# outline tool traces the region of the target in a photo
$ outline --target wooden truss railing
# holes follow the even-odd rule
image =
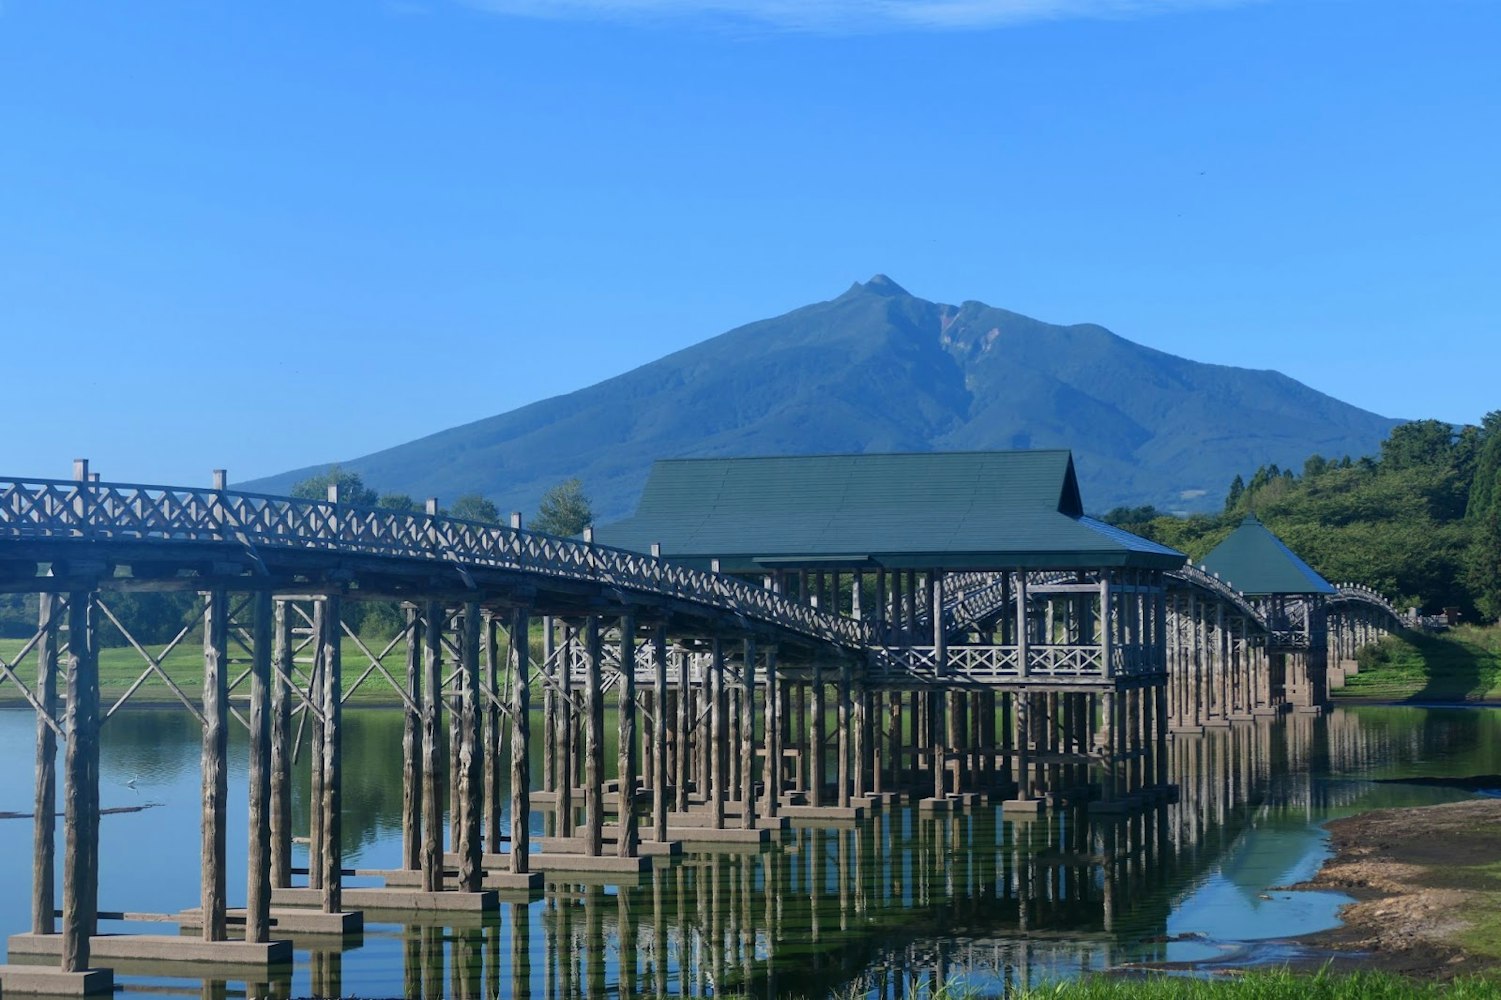
[[[1136,671],[1122,649],[1111,650],[1112,670],[1107,672],[1104,666],[1104,650],[1097,644],[1051,644],[1028,646],[1027,667],[1023,672],[1018,649],[1015,645],[958,645],[945,647],[942,678],[947,682],[988,684],[1005,681],[1033,680],[1042,682],[1080,680],[1105,681],[1115,677],[1135,675]],[[937,650],[931,646],[891,646],[872,650],[868,677],[875,682],[935,681],[939,678]]]
[[[371,555],[452,565],[460,570],[499,569],[546,577],[582,580],[701,605],[844,647],[864,646],[870,630],[864,623],[828,614],[727,576],[695,570],[638,553],[501,526],[494,526],[434,515],[410,514],[333,503],[218,490],[60,480],[0,480],[0,540],[118,542],[157,540],[178,543],[220,543],[240,546],[254,562],[262,550]]]

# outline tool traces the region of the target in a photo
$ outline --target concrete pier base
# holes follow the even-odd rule
[[[284,908],[271,910],[272,935],[325,935],[342,937],[362,933],[365,924],[362,911],[345,911],[331,914],[307,909]],[[198,907],[175,913],[175,921],[184,932],[199,932],[202,927],[202,911]],[[227,913],[231,932],[243,933],[245,909],[229,909]]]
[[[375,910],[421,912],[486,912],[498,908],[498,895],[493,889],[476,892],[447,891],[429,892],[406,888],[344,888],[342,895],[346,904],[357,904],[361,910]],[[322,906],[322,890],[302,888],[279,888],[272,891],[273,906],[316,908]]]
[[[580,853],[553,852],[532,854],[529,865],[536,873],[583,872],[633,875],[651,871],[652,859],[648,855],[629,858],[608,855],[592,856]]]
[[[782,818],[790,822],[826,820],[839,820],[858,821],[866,816],[866,808],[862,806],[841,807],[837,806],[786,806],[781,811]]]
[[[113,974],[109,969],[95,969],[69,973],[48,966],[0,965],[0,996],[30,995],[43,996],[75,997],[112,994],[114,989]]]
[[[1042,814],[1046,811],[1047,805],[1045,801],[1040,799],[1012,799],[1003,801],[1001,805],[1003,813],[1009,816],[1015,815],[1020,816],[1037,816]]]
[[[90,940],[90,960],[108,968],[114,960],[207,966],[230,966],[241,969],[264,969],[268,966],[292,962],[292,942],[284,940],[250,944],[242,941],[205,941],[192,937],[172,935],[109,934],[92,936]],[[62,939],[60,935],[40,935],[24,933],[11,936],[8,940],[9,955],[61,957]]]
[[[751,829],[699,827],[688,826],[678,827],[669,826],[668,835],[670,839],[683,841],[686,850],[694,850],[694,844],[715,843],[759,845],[772,843],[774,830],[768,829]]]

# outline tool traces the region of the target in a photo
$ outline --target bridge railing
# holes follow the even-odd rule
[[[1338,594],[1330,599],[1329,604],[1334,605],[1341,603],[1358,603],[1373,607],[1388,615],[1398,623],[1405,623],[1407,618],[1393,606],[1387,598],[1379,592],[1365,585],[1349,583],[1342,583],[1337,585]]]
[[[689,568],[630,551],[501,526],[427,514],[408,514],[336,503],[209,489],[65,480],[0,480],[0,540],[157,541],[234,544],[253,552],[258,549],[296,550],[369,555],[446,563],[465,568],[500,569],[581,580],[670,597],[740,615],[838,645],[861,646],[869,639],[864,623],[829,614],[736,579]]]
[[[1269,627],[1265,615],[1243,594],[1217,575],[1210,573],[1202,567],[1187,563],[1183,567],[1167,572],[1169,578],[1178,580],[1211,593],[1222,601],[1233,606],[1250,621],[1265,631]]]

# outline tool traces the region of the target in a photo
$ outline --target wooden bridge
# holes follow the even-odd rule
[[[73,480],[0,480],[0,590],[41,594],[38,631],[0,675],[37,713],[37,799],[31,932],[12,937],[0,987],[9,992],[90,992],[108,988],[113,960],[272,965],[291,956],[271,927],[340,933],[358,924],[357,912],[479,911],[539,887],[539,871],[636,874],[682,847],[766,843],[792,821],[855,820],[907,797],[935,815],[992,797],[1024,815],[1070,804],[1105,813],[1143,808],[1174,797],[1169,737],[1292,709],[1317,712],[1327,699],[1329,662],[1348,670],[1356,649],[1397,624],[1391,606],[1364,588],[1250,598],[1171,551],[1083,518],[1069,460],[1052,495],[1029,485],[1034,536],[943,551],[710,555],[645,540],[614,547],[529,532],[441,517],[435,500],[418,516],[347,505],[232,492],[222,471],[208,489],[102,483],[79,461]],[[132,696],[165,689],[204,729],[201,907],[176,921],[201,927],[201,938],[98,935],[99,730]],[[405,709],[403,863],[381,889],[345,889],[340,827],[342,705],[364,685],[385,685]],[[224,873],[229,721],[250,730],[250,851],[243,923],[231,921]],[[112,595],[136,590],[201,593],[201,616],[153,651],[111,610]],[[124,697],[106,708],[99,699],[97,646],[107,622],[141,655],[141,672]],[[291,763],[304,736],[314,765],[307,872],[292,870]],[[346,601],[401,602],[406,624],[383,649],[374,649],[342,620]],[[184,691],[163,666],[167,654],[202,635],[202,691]],[[53,900],[57,744],[64,744],[63,899]],[[605,761],[607,702],[616,712],[618,756]],[[531,731],[532,689],[541,691],[543,732]],[[531,788],[531,756],[541,752],[542,786]],[[13,962],[53,955],[57,971]],[[1052,533],[1064,541],[1040,550],[1027,539]],[[544,836],[531,835],[532,814],[542,813]]]

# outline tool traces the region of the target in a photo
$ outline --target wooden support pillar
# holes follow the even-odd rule
[[[312,605],[312,628],[308,647],[311,651],[312,665],[308,699],[314,710],[307,713],[303,718],[311,719],[309,749],[310,753],[308,811],[308,888],[322,889],[323,882],[323,855],[318,846],[323,842],[323,811],[321,807],[322,798],[325,702],[323,692],[325,665],[323,659],[323,621],[326,616],[326,606],[322,600],[315,600]],[[299,727],[293,752],[301,744],[302,726]]]
[[[409,606],[405,609],[406,692],[412,706],[403,708],[403,804],[402,809],[403,869],[414,871],[421,870],[422,806],[423,799],[422,774],[422,707],[423,703],[421,627],[415,607]]]
[[[687,653],[680,652],[674,654],[677,678],[676,698],[675,769],[674,776],[675,808],[679,813],[688,809],[688,788],[691,778],[690,729],[692,724],[690,660]]]
[[[271,802],[271,721],[269,707],[273,630],[273,596],[267,589],[254,593],[252,609],[252,651],[250,719],[247,892],[245,941],[253,943],[263,943],[269,941],[271,882],[270,860],[271,836],[269,817]]]
[[[564,643],[557,662],[559,684],[558,707],[559,715],[552,737],[556,742],[555,754],[557,803],[556,814],[559,836],[574,837],[574,813],[572,792],[575,784],[575,737],[579,723],[572,688],[574,660],[577,653],[577,629],[564,623]]]
[[[765,769],[764,776],[766,795],[765,813],[767,817],[776,817],[779,813],[781,786],[782,737],[781,700],[782,683],[777,664],[777,648],[773,646],[765,650],[766,662],[766,673],[764,710],[765,718],[763,739],[765,747]]]
[[[226,843],[228,720],[228,666],[227,662],[228,596],[222,589],[205,594],[203,641],[204,664],[202,710],[204,721],[202,737],[201,773],[203,797],[201,831],[201,902],[203,917],[202,935],[206,941],[223,941],[227,938]]]
[[[526,609],[517,607],[511,613],[509,639],[509,662],[514,672],[511,696],[511,726],[510,821],[511,869],[514,874],[529,873],[530,801],[530,672],[529,621]],[[492,842],[489,849],[493,852],[498,851],[498,843]]]
[[[50,935],[56,932],[55,911],[56,748],[56,735],[51,725],[57,719],[58,697],[57,679],[60,602],[53,594],[39,594],[39,628],[41,639],[38,648],[38,668],[35,694],[45,716],[37,715],[32,884],[32,933],[40,935]]]
[[[741,702],[742,714],[739,746],[737,747],[741,794],[741,827],[752,830],[756,825],[755,766],[755,701],[757,662],[757,653],[755,641],[748,638],[742,643],[743,669],[742,673],[743,689]]]
[[[466,892],[478,892],[483,885],[482,846],[483,764],[479,730],[480,726],[479,704],[482,636],[481,613],[478,603],[470,602],[464,605],[460,646],[461,662],[457,739],[451,751],[457,759],[459,779],[453,793],[458,801],[460,822],[457,840],[460,885]]]
[[[619,728],[617,782],[619,796],[617,853],[622,858],[636,857],[639,852],[639,833],[635,807],[635,794],[638,765],[637,758],[635,661],[636,657],[636,620],[634,614],[625,614],[620,619],[619,659],[621,674],[618,689],[617,711]]]
[[[929,691],[928,706],[929,713],[930,763],[933,782],[932,798],[941,799],[946,795],[947,739],[945,694],[940,686]],[[930,616],[933,642],[935,675],[941,685],[947,673],[947,636],[943,614],[944,592],[944,573],[932,570],[928,575]]]
[[[342,908],[342,857],[341,834],[342,812],[342,753],[341,600],[338,595],[329,595],[325,600],[325,611],[320,639],[324,669],[323,704],[324,726],[322,800],[321,804],[323,833],[322,854],[324,874],[322,901],[324,913],[339,913]]]
[[[838,756],[837,768],[838,784],[837,803],[842,809],[850,806],[851,787],[852,733],[852,668],[848,656],[841,656],[840,661],[837,693],[838,701],[838,734],[837,738]]]
[[[491,612],[484,612],[482,616],[484,675],[481,699],[484,721],[484,806],[485,826],[483,841],[485,850],[498,854],[501,842],[502,782],[501,740],[502,718],[500,699],[499,633],[501,624]]]
[[[652,801],[653,839],[659,842],[667,841],[667,810],[666,789],[668,777],[667,763],[669,711],[666,667],[668,652],[665,626],[657,625],[653,630],[653,701],[654,719],[653,732],[654,750],[652,756]]]
[[[291,678],[295,647],[292,618],[286,601],[275,601],[273,615],[274,644],[271,698],[272,731],[271,736],[271,798],[270,811],[271,853],[270,862],[272,886],[277,889],[291,886],[292,829],[292,775]]]
[[[428,602],[424,608],[422,706],[423,710],[421,747],[422,769],[422,796],[421,864],[423,889],[431,893],[442,889],[443,875],[442,829],[444,818],[440,780],[439,739],[442,711],[442,638],[444,626],[444,609],[438,602]]]
[[[96,932],[98,903],[99,768],[98,669],[93,592],[75,591],[68,596],[68,644],[66,662],[66,688],[65,731],[67,735],[64,765],[64,862],[61,934],[61,971],[82,972],[90,966],[90,937]]]
[[[586,854],[596,857],[602,855],[604,815],[603,787],[604,783],[604,708],[599,619],[593,615],[586,617],[583,636],[584,652],[586,719],[585,768]]]
[[[825,745],[824,699],[822,667],[816,653],[812,664],[811,697],[811,707],[809,727],[803,735],[808,747],[808,771],[809,803],[814,806],[822,806],[826,771],[824,755]]]
[[[720,752],[726,741],[726,723],[723,703],[724,687],[724,663],[722,641],[716,636],[711,642],[711,656],[709,673],[710,689],[709,693],[711,730],[706,750],[710,766],[708,787],[712,826],[721,830],[724,826],[726,776],[724,772],[725,755]]]
[[[852,796],[863,798],[867,792],[867,780],[868,756],[871,752],[869,700],[869,693],[862,684],[854,688],[850,729],[852,734]],[[846,665],[846,672],[852,669]]]

